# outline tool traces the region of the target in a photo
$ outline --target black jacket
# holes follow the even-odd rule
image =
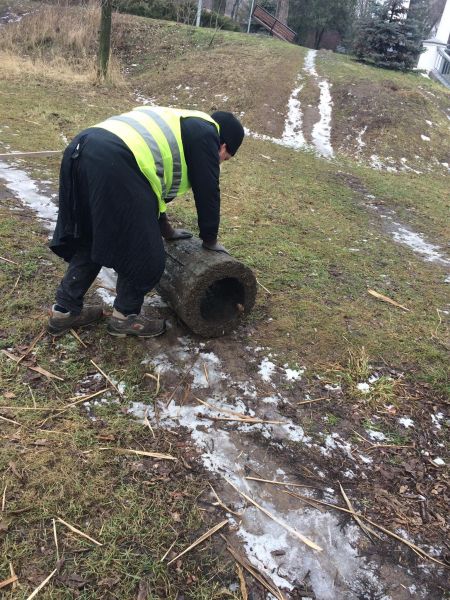
[[[128,270],[128,265],[137,261],[151,261],[156,249],[156,240],[150,240],[156,230],[149,226],[149,219],[157,219],[157,200],[152,188],[140,170],[132,154],[123,141],[115,135],[100,128],[92,127],[78,134],[65,150],[60,168],[59,212],[56,227],[50,247],[58,255],[69,261],[80,246],[92,247],[91,257],[93,261],[117,269]],[[220,219],[219,158],[219,135],[215,126],[201,118],[190,117],[181,120],[181,132],[189,178],[194,195],[201,239],[213,243],[217,237]]]

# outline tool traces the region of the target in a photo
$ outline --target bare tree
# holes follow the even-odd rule
[[[277,19],[279,19],[282,23],[287,24],[289,12],[289,0],[278,0],[277,5],[276,15],[275,15]]]
[[[99,79],[104,79],[107,77],[111,48],[111,35],[112,13],[112,0],[101,0],[101,17],[99,35],[98,58],[98,75]]]

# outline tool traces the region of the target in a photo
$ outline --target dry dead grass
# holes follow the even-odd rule
[[[95,81],[97,77],[97,43],[100,14],[98,6],[91,4],[75,7],[56,5],[44,5],[24,17],[21,21],[3,27],[0,42],[0,71],[3,77],[25,74],[31,76],[43,76],[60,81]],[[109,82],[116,86],[123,83],[119,62],[112,55],[110,63]]]

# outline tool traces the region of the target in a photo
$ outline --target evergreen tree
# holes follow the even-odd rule
[[[355,55],[360,59],[380,67],[406,71],[415,67],[419,56],[422,50],[422,45],[424,26],[416,15],[412,14],[408,17],[408,10],[404,5],[403,0],[387,0],[384,4],[377,8],[374,13],[360,28],[354,44]]]

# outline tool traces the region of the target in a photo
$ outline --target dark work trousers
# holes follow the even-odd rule
[[[82,311],[84,295],[92,284],[102,266],[110,267],[118,273],[114,307],[124,315],[139,314],[145,296],[158,282],[164,270],[165,253],[158,220],[158,201],[148,181],[141,172],[134,157],[122,141],[112,134],[99,128],[91,128],[78,135],[65,151],[61,168],[59,216],[51,247],[54,252],[69,262],[67,271],[56,293],[56,303],[74,314],[78,314]]]
[[[83,303],[84,297],[90,287],[95,280],[101,268],[99,264],[92,262],[89,248],[80,248],[71,259],[67,270],[56,292],[56,304],[76,315],[80,314],[83,307]],[[116,288],[117,295],[114,304],[114,308],[123,314],[127,316],[131,314],[139,314],[143,303],[145,294],[142,290],[137,288],[122,275],[118,274]]]

